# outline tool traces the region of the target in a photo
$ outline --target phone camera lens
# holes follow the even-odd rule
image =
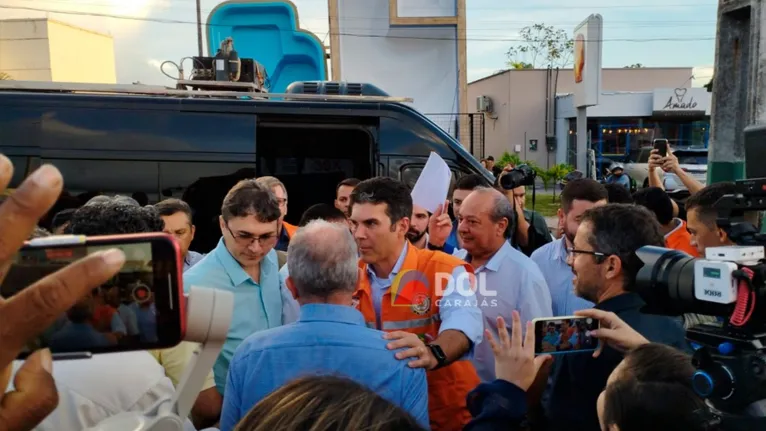
[[[587,324],[591,324],[592,323],[592,319],[591,318],[587,318],[586,321]]]

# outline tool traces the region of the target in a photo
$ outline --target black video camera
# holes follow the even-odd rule
[[[642,311],[647,313],[677,316],[688,313],[717,316],[721,324],[704,324],[688,328],[687,338],[695,349],[693,360],[697,369],[692,384],[695,391],[723,412],[740,417],[766,416],[766,410],[755,411],[763,407],[756,402],[766,399],[766,266],[764,259],[766,239],[746,217],[750,213],[766,209],[766,179],[736,181],[736,194],[723,196],[715,205],[718,215],[717,224],[737,246],[707,248],[705,259],[696,259],[680,251],[648,246],[635,252],[644,265],[637,274],[636,291],[647,304]]]
[[[533,186],[537,175],[535,170],[530,166],[526,164],[522,164],[503,174],[499,178],[499,183],[502,188],[506,190],[511,190],[523,186]]]

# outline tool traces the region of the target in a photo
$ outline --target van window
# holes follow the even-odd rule
[[[72,107],[46,113],[42,120],[43,144],[45,148],[68,150],[98,150],[165,152],[203,152],[252,154],[255,149],[256,116],[252,115],[243,115],[220,113],[181,112],[173,110],[123,109],[104,109]]]
[[[195,236],[191,246],[191,250],[203,253],[211,251],[217,244],[221,236],[219,221],[220,209],[226,194],[239,180],[256,177],[254,163],[201,162],[177,162],[159,162],[159,179],[160,199],[175,198],[182,199],[191,206],[193,213],[193,223],[196,229]]]
[[[149,204],[156,202],[159,196],[158,179],[158,162],[152,161],[77,159],[51,158],[43,158],[41,163],[50,163],[57,167],[63,176],[65,192],[64,193],[78,198],[81,205],[94,196],[101,194],[113,195],[117,194],[129,196],[144,194],[148,197]]]
[[[23,181],[32,171],[32,160],[30,157],[20,156],[7,156],[12,163],[14,169],[12,178],[7,188],[17,188]]]

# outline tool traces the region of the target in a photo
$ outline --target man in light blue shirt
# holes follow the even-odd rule
[[[301,305],[298,322],[254,334],[242,343],[233,358],[229,371],[220,426],[221,431],[231,431],[251,408],[267,395],[291,380],[307,375],[340,374],[366,386],[411,414],[424,428],[429,426],[426,371],[421,368],[411,368],[406,361],[398,361],[387,347],[383,332],[366,327],[363,315],[353,307],[353,297],[358,279],[357,248],[347,226],[316,219],[301,229],[291,239],[288,251],[288,263],[293,269],[288,280]]]
[[[254,333],[292,322],[297,316],[297,306],[287,288],[280,283],[277,257],[274,249],[277,239],[277,222],[281,213],[276,199],[270,190],[259,185],[253,180],[243,180],[233,187],[223,200],[220,219],[222,237],[215,249],[196,265],[184,273],[184,289],[188,292],[192,285],[233,291],[235,304],[227,340],[214,367],[215,380],[218,391],[223,394],[230,361],[240,343]]]
[[[456,250],[453,255],[467,261],[475,268],[477,293],[477,303],[483,314],[485,327],[498,337],[496,317],[503,316],[506,320],[510,320],[512,311],[517,309],[523,322],[552,315],[550,293],[543,276],[534,262],[520,251],[515,249],[507,240],[513,228],[514,208],[503,194],[493,188],[476,188],[462,203],[459,214],[460,224],[458,230],[464,249]],[[473,362],[479,376],[485,383],[496,379],[494,355],[488,342],[484,342],[477,346]]]
[[[585,178],[568,182],[561,194],[561,207],[558,211],[559,225],[564,231],[561,238],[538,249],[532,254],[531,258],[538,266],[545,278],[551,294],[552,304],[552,311],[554,316],[570,316],[576,311],[594,307],[593,303],[579,297],[575,294],[572,282],[574,277],[571,268],[567,263],[567,249],[571,247],[583,213],[593,207],[607,204],[608,192],[603,185],[594,180]]]

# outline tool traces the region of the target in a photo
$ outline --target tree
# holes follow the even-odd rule
[[[12,77],[8,74],[5,72],[0,71],[0,80],[12,80]]]
[[[643,68],[644,66],[640,63],[636,63],[623,67],[626,68],[635,69],[639,68]]]
[[[508,61],[507,64],[511,69],[533,69],[534,67],[532,64],[518,61]]]
[[[530,68],[565,67],[572,65],[574,41],[569,32],[541,23],[525,27],[520,31],[521,44],[511,47],[507,52],[508,66],[512,68]],[[514,65],[528,65],[532,67],[518,67]]]

